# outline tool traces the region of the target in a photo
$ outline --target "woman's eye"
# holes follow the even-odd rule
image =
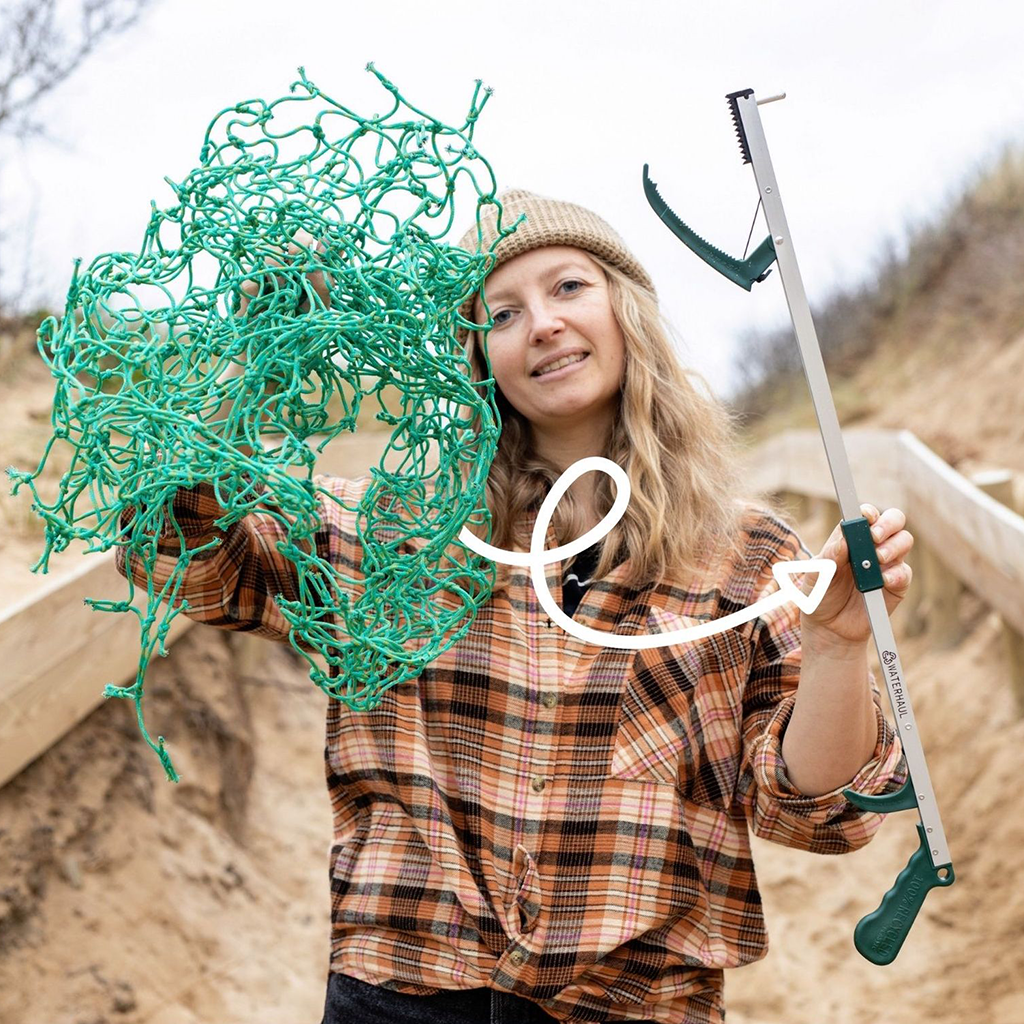
[[[506,310],[499,310],[493,317],[494,324],[498,326],[508,321],[503,319],[506,315],[511,316],[510,311]]]
[[[568,280],[562,283],[561,287],[564,288],[570,285],[575,285],[575,288],[570,289],[570,293],[577,291],[582,287],[582,282],[578,280],[572,279],[573,280]]]

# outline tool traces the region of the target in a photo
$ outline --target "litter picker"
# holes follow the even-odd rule
[[[906,783],[896,793],[874,796],[846,789],[845,797],[859,809],[884,813],[915,808],[918,813],[919,846],[877,909],[860,920],[854,931],[854,944],[863,957],[880,966],[894,961],[930,888],[952,885],[955,875],[882,590],[883,580],[867,520],[862,517],[848,458],[757,106],[784,98],[784,93],[757,100],[751,88],[727,95],[744,163],[751,163],[770,235],[744,259],[733,258],[699,237],[664,203],[644,164],[643,181],[646,198],[659,217],[678,238],[709,265],[746,290],[767,277],[773,263],[777,263],[842,517],[841,528],[847,542],[855,584],[862,594],[909,771]]]

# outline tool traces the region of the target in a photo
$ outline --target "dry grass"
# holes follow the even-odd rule
[[[1019,284],[1024,272],[1024,145],[1010,143],[991,164],[978,171],[954,200],[930,222],[909,229],[905,254],[900,255],[894,241],[887,242],[867,280],[827,297],[813,312],[838,412],[845,426],[872,414],[877,406],[871,382],[863,379],[862,368],[870,355],[874,374],[899,373],[903,364],[926,357],[935,360],[952,355],[979,338],[1014,339],[1024,330],[1024,291]],[[748,383],[732,403],[741,415],[752,440],[791,426],[813,426],[813,417],[791,329],[752,334],[745,337],[742,355]]]

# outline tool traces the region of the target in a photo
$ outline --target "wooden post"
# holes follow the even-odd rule
[[[772,491],[768,496],[773,506],[778,509],[795,523],[804,523],[808,515],[809,500],[806,496],[794,491],[786,490]]]
[[[934,641],[939,649],[955,647],[963,637],[965,630],[959,613],[960,599],[965,589],[962,582],[958,579],[930,545],[922,544],[914,567],[919,575],[922,593],[921,611]]]
[[[1019,713],[1024,716],[1024,636],[1000,615],[1001,632],[1010,675],[1010,681]],[[1019,514],[1024,510],[1024,503],[1019,498],[1015,487],[1014,474],[1008,469],[991,469],[974,473],[971,478],[972,483],[987,494]]]
[[[1024,717],[1024,636],[1015,630],[1001,618],[1003,638],[1009,667],[1011,684],[1019,714]]]
[[[914,546],[907,560],[913,574],[912,583],[906,598],[898,607],[895,614],[900,617],[904,633],[909,637],[919,636],[927,629],[928,623],[925,580],[929,572],[927,546],[920,538],[915,536]],[[913,533],[915,528],[912,520],[908,518],[907,528]]]
[[[794,502],[795,514],[798,521],[802,523],[806,521],[813,513],[813,500],[808,495],[793,492],[791,496]]]
[[[821,525],[830,531],[841,520],[841,512],[837,501],[831,498],[827,498],[819,497],[812,500],[814,509],[821,521]]]
[[[808,498],[808,521],[803,539],[814,555],[818,552],[831,532],[842,518],[838,503],[833,499],[814,496]]]
[[[1015,511],[1020,512],[1015,502],[1014,487],[1014,476],[1011,470],[1003,469],[989,469],[974,473],[970,478],[971,482],[986,494]]]

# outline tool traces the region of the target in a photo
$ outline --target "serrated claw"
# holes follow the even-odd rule
[[[747,258],[741,261],[733,258],[697,234],[677,216],[660,195],[656,183],[651,180],[649,173],[649,165],[643,164],[643,184],[646,196],[653,210],[672,232],[686,245],[712,267],[737,284],[749,291],[753,283],[764,279],[768,268],[775,258],[774,245],[769,237]]]

